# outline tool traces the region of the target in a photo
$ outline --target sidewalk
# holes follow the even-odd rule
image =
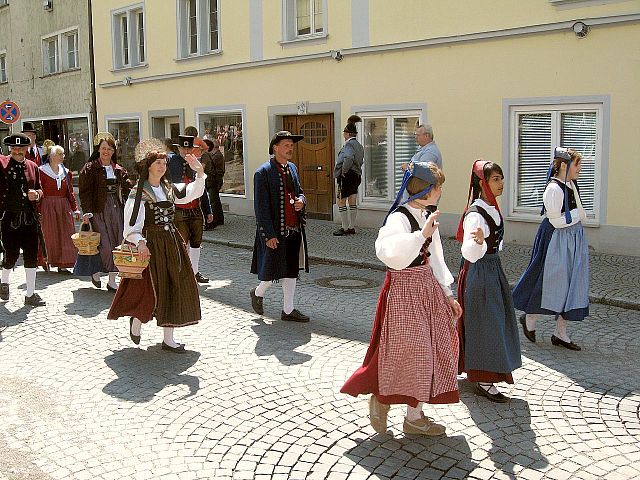
[[[591,254],[590,259],[590,297],[592,303],[598,303],[636,310],[640,310],[640,257],[603,254]],[[310,260],[314,261],[384,270],[385,266],[375,257],[374,244],[377,234],[377,229],[360,228],[356,235],[336,237],[331,234],[339,226],[333,222],[322,220],[309,220],[307,227],[307,236]],[[255,235],[255,217],[226,214],[225,225],[218,227],[214,230],[204,232],[204,241],[208,243],[227,245],[232,247],[252,249]],[[507,244],[501,254],[503,267],[511,285],[515,283],[528,264],[532,247],[515,244]],[[443,244],[447,265],[456,277],[460,259],[460,246],[453,238],[443,238]]]

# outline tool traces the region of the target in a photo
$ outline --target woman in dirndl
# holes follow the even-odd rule
[[[145,269],[141,279],[123,278],[120,283],[108,314],[109,320],[129,315],[130,337],[135,344],[140,344],[142,324],[150,321],[155,315],[158,326],[163,327],[162,349],[176,353],[185,353],[185,345],[174,339],[174,328],[197,324],[201,317],[199,294],[186,247],[174,223],[175,204],[188,203],[200,197],[204,193],[205,179],[202,164],[192,155],[186,155],[185,160],[196,173],[196,180],[188,184],[171,184],[166,177],[167,158],[160,144],[157,150],[151,150],[137,161],[136,168],[139,174],[139,180],[126,201],[124,237],[127,242],[137,247],[141,259],[150,259],[149,267]]]
[[[468,205],[460,221],[456,238],[462,243],[461,250],[464,261],[458,279],[458,300],[463,308],[462,320],[458,325],[460,345],[459,373],[466,372],[468,381],[475,382],[475,392],[494,402],[504,403],[510,399],[500,392],[494,384],[500,382],[513,383],[512,372],[522,365],[517,323],[511,295],[511,289],[501,264],[499,253],[503,246],[504,222],[496,198],[501,195],[504,187],[504,178],[502,170],[498,164],[482,160],[476,160],[473,165],[469,190]]]
[[[90,222],[94,231],[100,233],[100,243],[99,248],[100,264],[97,264],[95,256],[79,255],[74,271],[77,275],[90,276],[95,287],[101,289],[100,273],[108,272],[107,290],[115,292],[117,288],[116,278],[117,270],[113,261],[112,250],[121,243],[123,236],[123,216],[124,202],[128,196],[132,185],[126,169],[117,163],[117,155],[115,139],[110,133],[98,133],[94,138],[94,151],[80,172],[79,177],[79,195],[83,213],[83,223]]]
[[[76,261],[77,251],[71,239],[75,231],[74,218],[79,221],[81,216],[72,187],[72,174],[64,165],[64,148],[58,145],[53,145],[48,151],[48,161],[39,167],[41,173],[40,178],[42,188],[44,195],[39,207],[41,218],[41,227],[46,246],[47,258],[39,258],[39,264],[46,268],[55,266],[60,274],[72,274],[68,269],[73,267]]]
[[[378,433],[386,433],[388,412],[391,404],[407,404],[407,411],[403,426],[403,433],[432,436],[445,434],[446,428],[423,414],[422,407],[424,403],[438,404],[457,403],[459,399],[457,380],[458,342],[454,321],[462,312],[450,289],[453,278],[445,263],[438,227],[436,205],[441,195],[445,176],[434,163],[413,163],[404,175],[403,182],[395,201],[380,230],[375,244],[377,257],[388,266],[384,284],[380,292],[370,344],[362,366],[347,381],[340,391],[354,396],[370,393],[369,403],[370,423]]]
[[[578,351],[582,348],[572,341],[567,332],[567,321],[582,321],[589,313],[589,259],[588,244],[582,223],[587,217],[581,202],[577,182],[580,173],[582,154],[570,148],[556,147],[547,176],[547,185],[544,192],[542,213],[546,217],[541,223],[536,236],[529,265],[513,290],[514,307],[525,312],[519,319],[527,339],[535,343],[535,331],[537,318],[541,314],[556,316],[556,327],[551,339],[552,345]]]

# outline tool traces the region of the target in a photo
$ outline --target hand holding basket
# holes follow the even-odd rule
[[[148,267],[150,259],[141,260],[137,247],[127,243],[123,240],[121,244],[112,251],[114,263],[119,272],[120,278],[142,279],[142,272]]]

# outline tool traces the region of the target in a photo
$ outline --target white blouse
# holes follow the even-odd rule
[[[113,167],[110,165],[109,165],[104,166],[104,167],[106,171],[106,178],[109,179],[116,179],[115,173]]]
[[[561,211],[564,204],[564,191],[556,182],[552,181],[547,186],[543,195],[543,201],[546,212],[546,216],[552,225],[557,229],[566,228],[586,219],[586,212],[582,205],[577,189],[572,181],[565,183],[569,189],[573,190],[577,204],[577,208],[571,210],[571,223],[566,223],[565,215]],[[563,183],[563,181],[558,179]]]
[[[482,244],[476,243],[471,234],[476,231],[479,226],[481,228],[486,239],[490,234],[490,229],[485,219],[479,213],[473,212],[469,212],[465,217],[463,224],[464,231],[463,242],[461,248],[462,256],[471,263],[475,263],[485,255],[487,250],[487,244],[485,240]],[[472,204],[483,208],[492,218],[498,227],[501,225],[502,221],[497,209],[493,206],[480,199],[476,199]],[[501,251],[503,246],[502,240],[497,250]]]
[[[135,199],[130,196],[125,203],[124,212],[124,230],[123,234],[126,241],[130,242],[137,245],[141,239],[146,241],[142,234],[145,221],[145,209],[142,203],[139,209],[137,219],[132,227],[129,223],[133,210]],[[195,181],[186,184],[174,184],[179,191],[186,187],[186,194],[184,198],[175,198],[175,204],[185,204],[197,199],[203,195],[205,183],[206,175],[202,177],[196,177]],[[166,201],[167,198],[161,186],[152,188],[157,201]]]
[[[424,210],[405,205],[409,212],[413,215],[421,229],[415,232],[411,232],[411,226],[407,217],[402,212],[395,212],[388,216],[385,226],[381,227],[375,243],[376,255],[389,268],[395,270],[401,270],[408,267],[420,252],[425,240],[421,230],[424,226],[428,216]],[[452,296],[451,285],[454,279],[445,263],[439,230],[436,229],[432,236],[432,241],[428,248],[430,254],[429,263],[436,279],[447,296]]]

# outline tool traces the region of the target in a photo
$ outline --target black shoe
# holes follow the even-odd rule
[[[251,301],[252,307],[255,313],[259,315],[263,315],[264,314],[263,303],[263,297],[258,297],[255,293],[256,288],[253,288],[250,292]]]
[[[526,324],[526,314],[522,314],[519,318],[519,321],[522,326],[523,332],[526,338],[531,342],[535,343],[536,341],[536,335],[535,330],[528,330]]]
[[[47,304],[46,303],[38,294],[34,292],[30,297],[25,297],[24,304],[30,306],[36,307],[40,306],[44,306]]]
[[[9,299],[9,284],[7,283],[1,283],[0,286],[0,299],[4,301],[8,301]]]
[[[117,287],[113,287],[108,284],[107,285],[107,290],[110,292],[115,292],[117,291]]]
[[[293,309],[291,313],[287,315],[283,310],[281,313],[281,320],[286,321],[291,321],[304,323],[309,322],[310,319],[311,318],[303,314],[296,309]]]
[[[176,347],[172,347],[167,344],[163,341],[162,344],[161,349],[163,350],[167,350],[173,352],[173,353],[182,354],[186,353],[185,346],[184,344],[180,344]]]
[[[555,346],[562,346],[568,349],[576,351],[580,351],[581,347],[573,342],[574,341],[568,342],[566,342],[562,340],[554,335],[552,335],[551,338],[551,343]]]
[[[69,269],[63,268],[58,267],[57,273],[64,275],[70,275],[73,273],[68,270]]]
[[[355,228],[350,228],[346,230],[346,234],[349,235],[354,235],[356,232]]]
[[[498,403],[506,403],[510,401],[509,397],[506,396],[499,392],[497,394],[493,394],[488,391],[480,385],[477,382],[475,386],[475,391],[482,396],[483,396],[493,402]]]
[[[139,335],[134,335],[132,332],[132,326],[134,319],[133,317],[130,317],[130,337],[134,344],[139,345],[141,338],[141,336]]]
[[[205,277],[199,272],[195,274],[195,278],[198,284],[199,283],[207,283],[209,282],[209,278]]]
[[[95,280],[93,276],[91,276],[91,281],[94,286],[99,289],[101,289],[101,279]]]
[[[337,236],[342,236],[347,235],[347,230],[343,229],[344,228],[340,228],[332,233],[334,234],[332,235]]]

